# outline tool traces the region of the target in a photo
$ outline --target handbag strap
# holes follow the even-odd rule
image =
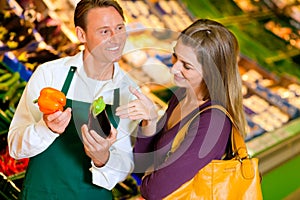
[[[234,155],[233,156],[240,160],[241,160],[248,157],[248,154],[246,146],[244,140],[242,136],[237,129],[232,117],[225,108],[219,105],[210,105],[212,106],[208,106],[201,110],[195,115],[179,130],[174,139],[172,144],[171,149],[168,153],[167,157],[177,149],[183,140],[192,121],[199,115],[203,112],[209,109],[213,109],[213,108],[221,110],[222,112],[226,114],[232,123],[231,139],[231,143],[232,151]]]

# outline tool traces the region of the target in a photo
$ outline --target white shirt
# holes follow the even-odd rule
[[[117,63],[114,64],[114,72],[113,79],[105,81],[100,81],[92,79],[87,76],[83,67],[83,53],[81,52],[74,56],[63,58],[45,63],[39,66],[35,71],[29,80],[23,93],[13,118],[11,122],[8,134],[8,143],[10,155],[16,159],[27,158],[32,157],[42,152],[48,148],[59,135],[51,131],[46,125],[42,118],[42,113],[40,112],[37,104],[33,103],[39,96],[41,90],[45,87],[52,87],[61,90],[69,70],[72,65],[78,67],[73,78],[66,98],[70,99],[90,103],[99,96],[103,96],[104,102],[108,104],[113,104],[113,92],[115,88],[120,88],[120,105],[127,103],[136,98],[129,92],[129,86],[137,87],[137,85],[122,71]],[[110,190],[119,182],[124,180],[133,169],[132,145],[130,140],[130,136],[136,128],[137,122],[126,119],[121,119],[118,128],[118,133],[117,140],[112,146],[110,150],[110,156],[106,165],[100,168],[95,167],[93,163],[91,170],[93,178],[93,183]]]

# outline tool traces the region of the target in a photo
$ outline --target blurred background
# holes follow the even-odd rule
[[[125,12],[127,29],[129,34],[127,44],[120,65],[140,86],[145,93],[156,102],[158,112],[162,115],[174,87],[169,70],[171,63],[172,44],[178,33],[198,18],[209,18],[220,22],[230,29],[238,38],[240,46],[239,68],[243,81],[244,107],[248,123],[246,142],[250,155],[260,158],[259,166],[262,174],[262,186],[264,199],[270,200],[283,199],[300,199],[300,176],[298,172],[300,168],[300,64],[300,0],[294,0],[135,0],[118,0]],[[29,159],[15,160],[8,155],[6,138],[9,126],[20,97],[31,75],[40,64],[58,58],[75,54],[83,48],[74,34],[73,15],[77,0],[0,0],[0,179],[0,199],[17,199]],[[125,181],[113,188],[115,199],[142,199],[139,195],[139,185],[140,181],[134,174]]]

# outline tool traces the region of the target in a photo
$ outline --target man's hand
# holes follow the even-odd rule
[[[65,130],[65,129],[68,125],[71,119],[71,113],[72,109],[70,108],[68,108],[63,111],[58,111],[52,114],[47,115],[45,114],[43,115],[43,119],[48,127],[49,129],[58,134],[62,134]]]
[[[91,158],[93,162],[96,167],[100,167],[104,166],[107,162],[109,158],[110,154],[109,150],[112,145],[116,140],[117,136],[117,131],[112,125],[111,127],[111,131],[110,135],[106,138],[104,138],[99,135],[93,130],[88,130],[88,128],[86,124],[84,124],[81,128],[83,142],[85,151],[87,155]]]

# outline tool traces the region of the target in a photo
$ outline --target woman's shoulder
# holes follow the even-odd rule
[[[209,123],[218,124],[223,124],[226,126],[231,125],[231,121],[224,111],[221,109],[219,109],[220,105],[215,106],[215,104],[211,104],[213,103],[209,101],[199,107],[201,114],[200,113],[201,120],[199,120],[206,124],[211,124]]]

